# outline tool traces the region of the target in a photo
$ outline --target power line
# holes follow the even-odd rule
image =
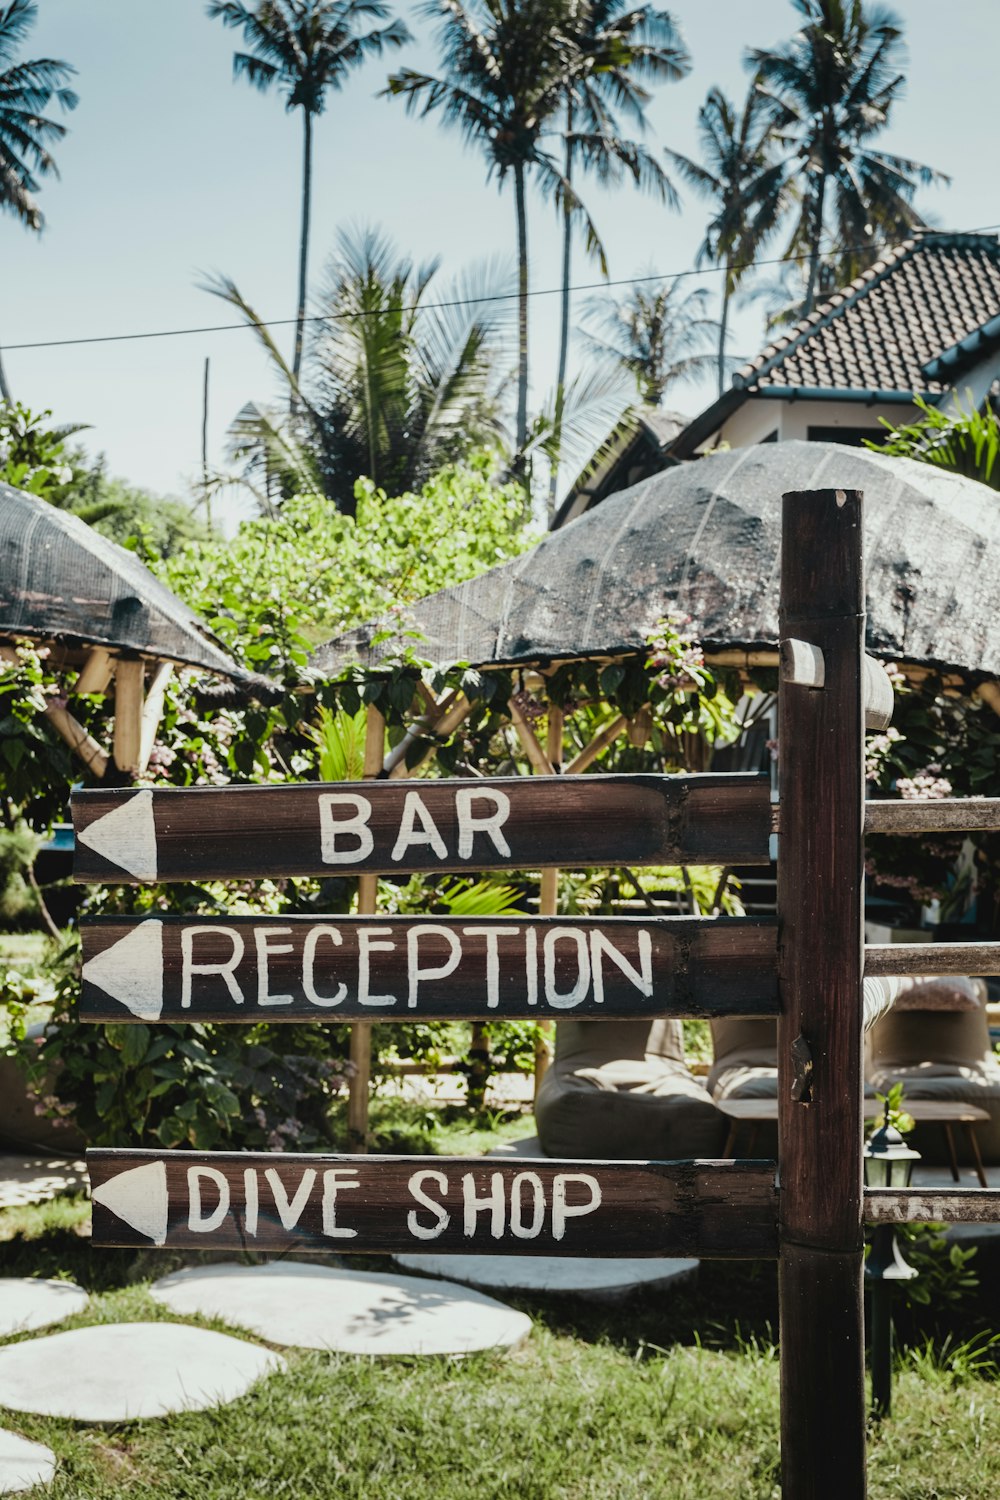
[[[9,352],[169,338],[247,330],[254,327],[273,328],[297,325],[298,317],[281,318],[221,325],[205,325],[138,332],[43,340],[4,344],[4,352]],[[529,290],[527,296],[533,298],[560,295],[566,290],[572,293],[677,280],[697,275],[710,275],[727,270],[723,265],[576,284],[566,289],[560,286]],[[418,304],[422,310],[442,310],[518,300],[519,292],[512,292]],[[326,323],[414,310],[410,305],[398,304],[375,310],[341,313],[306,315],[302,323]],[[729,273],[767,266],[790,264],[810,259],[811,251],[796,254],[750,260],[730,266]],[[844,248],[842,253],[887,248],[900,241],[887,239]],[[1000,229],[999,223],[970,230],[949,232],[955,234],[982,234]]]

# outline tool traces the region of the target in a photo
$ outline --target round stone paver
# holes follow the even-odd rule
[[[602,1300],[618,1300],[640,1287],[679,1285],[692,1281],[697,1275],[698,1260],[685,1258],[563,1258],[543,1256],[445,1255],[410,1253],[393,1257],[405,1269],[433,1276],[446,1276],[455,1281],[498,1292],[517,1292],[588,1296]]]
[[[85,1327],[27,1341],[0,1350],[0,1405],[25,1412],[99,1424],[160,1416],[223,1404],[242,1396],[256,1380],[286,1366],[279,1355],[242,1340],[200,1328],[164,1323],[128,1323]]]
[[[218,1318],[253,1332],[273,1343],[366,1355],[453,1355],[517,1344],[530,1331],[530,1318],[492,1299],[446,1281],[344,1270],[298,1262],[281,1261],[259,1266],[230,1264],[189,1268],[167,1276],[150,1288],[153,1296],[179,1314]]]
[[[27,1490],[36,1485],[48,1483],[53,1476],[56,1465],[55,1454],[45,1446],[28,1440],[7,1430],[0,1429],[0,1494],[16,1493]]]
[[[88,1294],[72,1282],[27,1278],[0,1278],[0,1337],[7,1337],[17,1333],[44,1327],[63,1320],[83,1309],[88,1301]]]

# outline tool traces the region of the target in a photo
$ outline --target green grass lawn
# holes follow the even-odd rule
[[[0,1412],[1,1424],[51,1446],[61,1461],[51,1500],[246,1500],[250,1496],[315,1500],[510,1500],[770,1500],[778,1495],[778,1363],[774,1346],[775,1280],[773,1267],[705,1262],[698,1286],[673,1293],[645,1292],[618,1306],[542,1298],[518,1302],[535,1320],[530,1338],[514,1352],[457,1359],[364,1359],[283,1350],[289,1369],[218,1411],[102,1428]],[[893,1418],[871,1437],[871,1500],[992,1500],[1000,1491],[1000,1387],[961,1354],[901,1356]],[[86,1233],[88,1206],[80,1199],[0,1213],[0,1275],[70,1275],[96,1294],[86,1312],[62,1326],[168,1317],[148,1294],[148,1281],[183,1262],[179,1255],[161,1252],[92,1251]],[[388,1270],[390,1263],[370,1258],[350,1262]]]

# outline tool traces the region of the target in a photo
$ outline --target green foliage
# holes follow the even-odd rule
[[[914,683],[890,667],[894,689],[893,727],[868,737],[866,747],[867,776],[878,795],[902,797],[913,800],[951,796],[1000,796],[1000,719],[987,704],[932,673]],[[944,913],[958,920],[974,895],[977,903],[977,926],[986,935],[1000,929],[1000,837],[992,832],[976,832],[967,836],[972,853],[972,863],[959,865],[966,835],[874,835],[867,844],[867,871],[880,896],[893,897],[915,909],[940,899]]]
[[[911,204],[918,187],[941,180],[941,174],[914,160],[890,154],[873,144],[873,137],[887,127],[906,80],[900,68],[903,35],[897,19],[881,6],[860,0],[792,0],[804,22],[788,42],[772,50],[752,48],[747,53],[757,87],[771,105],[772,128],[782,134],[789,149],[784,163],[796,215],[787,253],[800,256],[807,278],[800,316],[812,311],[819,284],[821,245],[826,235],[833,241],[839,286],[871,264],[886,237],[892,238],[923,221]]]
[[[65,496],[73,471],[65,452],[66,431],[50,427],[51,410],[35,412],[17,402],[13,405],[0,404],[0,479],[13,487],[56,503]]]
[[[12,1022],[8,1052],[18,1058],[50,1114],[73,1115],[78,1127],[93,1145],[189,1147],[201,1150],[233,1148],[306,1149],[329,1144],[329,1106],[345,1082],[343,1065],[330,1058],[319,1027],[212,1027],[200,1025],[82,1024],[77,1018],[79,947],[74,940],[60,953],[53,970],[56,987],[52,1018],[41,1045],[25,1036],[23,1020],[29,997],[8,986],[2,995]]]
[[[362,476],[392,494],[419,488],[446,464],[457,464],[480,445],[503,445],[502,396],[508,377],[509,274],[502,263],[491,261],[447,284],[439,283],[437,261],[418,267],[377,230],[342,233],[314,301],[320,317],[307,343],[300,380],[288,365],[268,327],[232,280],[218,276],[204,286],[232,306],[255,332],[282,387],[280,407],[246,406],[230,428],[230,457],[243,465],[240,480],[254,493],[264,514],[297,491],[321,494],[347,514],[355,513],[357,482]]]
[[[1000,465],[996,462],[1000,451],[1000,421],[991,406],[979,411],[970,390],[966,408],[957,397],[939,406],[930,406],[920,395],[914,395],[913,403],[923,414],[919,421],[895,427],[883,417],[881,421],[889,434],[885,443],[879,444],[866,440],[865,446],[875,452],[911,458],[979,481],[995,490],[1000,490]]]
[[[0,209],[17,217],[28,230],[41,231],[44,221],[34,196],[44,175],[58,175],[49,146],[65,137],[67,127],[42,113],[53,100],[66,112],[75,108],[79,98],[67,84],[76,70],[64,61],[47,58],[27,60],[18,55],[21,45],[37,19],[37,5],[31,0],[10,0],[0,11],[0,185]]]
[[[915,1120],[906,1111],[903,1104],[904,1086],[902,1082],[897,1082],[891,1086],[885,1094],[876,1094],[876,1098],[881,1107],[881,1112],[871,1123],[868,1136],[869,1141],[885,1124],[895,1129],[902,1135],[910,1133],[915,1127]]]
[[[319,779],[325,781],[348,781],[362,779],[364,768],[364,756],[367,722],[367,710],[362,708],[352,715],[343,710],[334,711],[321,704],[315,738],[319,750],[318,763]]]
[[[49,704],[65,702],[59,696],[60,686],[48,666],[49,649],[24,640],[15,643],[16,661],[0,670],[0,804],[8,828],[25,819],[35,830],[45,830],[65,812],[70,782],[79,774],[68,749],[51,728],[44,715]]]
[[[932,1223],[908,1223],[895,1226],[904,1258],[919,1274],[911,1280],[899,1283],[904,1301],[912,1306],[932,1308],[936,1314],[952,1314],[959,1305],[973,1296],[979,1287],[979,1276],[969,1265],[977,1253],[977,1247],[963,1248],[960,1244],[948,1242],[945,1237],[948,1225]]]
[[[42,841],[36,832],[22,821],[9,828],[0,827],[0,917],[6,928],[22,922],[27,918],[37,918],[39,910],[37,895],[30,885],[30,873]]]
[[[11,405],[0,404],[0,480],[76,515],[88,525],[121,544],[136,547],[149,557],[163,557],[181,542],[207,534],[187,505],[177,500],[166,499],[108,476],[103,456],[92,462],[80,447],[67,448],[67,438],[81,430],[80,425],[51,426],[52,411],[34,412],[19,403]]]
[[[286,500],[278,515],[244,522],[232,539],[192,543],[179,549],[160,570],[165,582],[206,618],[241,660],[261,671],[269,667],[259,648],[262,639],[277,646],[281,627],[314,643],[359,621],[379,616],[429,592],[459,582],[519,554],[534,541],[521,487],[493,481],[494,457],[484,450],[438,472],[417,491],[391,497],[367,479],[356,484],[357,515],[344,516],[319,495],[299,495]]]

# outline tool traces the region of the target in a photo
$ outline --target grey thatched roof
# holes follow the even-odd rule
[[[672,605],[691,617],[694,632],[707,647],[773,648],[777,645],[778,561],[782,492],[835,487],[863,489],[865,496],[869,650],[882,657],[1000,676],[1000,495],[983,485],[923,464],[832,444],[795,441],[722,452],[663,472],[605,500],[601,506],[548,536],[528,554],[463,584],[420,600],[394,628],[419,631],[414,649],[438,663],[464,659],[478,665],[538,662],[640,650],[659,617]],[[379,622],[355,628],[316,650],[313,666],[331,674],[353,661],[372,668],[393,651],[393,640],[372,644]]]
[[[132,554],[87,526],[80,518],[0,482],[0,634],[107,648],[197,667],[231,678],[246,676],[211,633],[206,625]]]

